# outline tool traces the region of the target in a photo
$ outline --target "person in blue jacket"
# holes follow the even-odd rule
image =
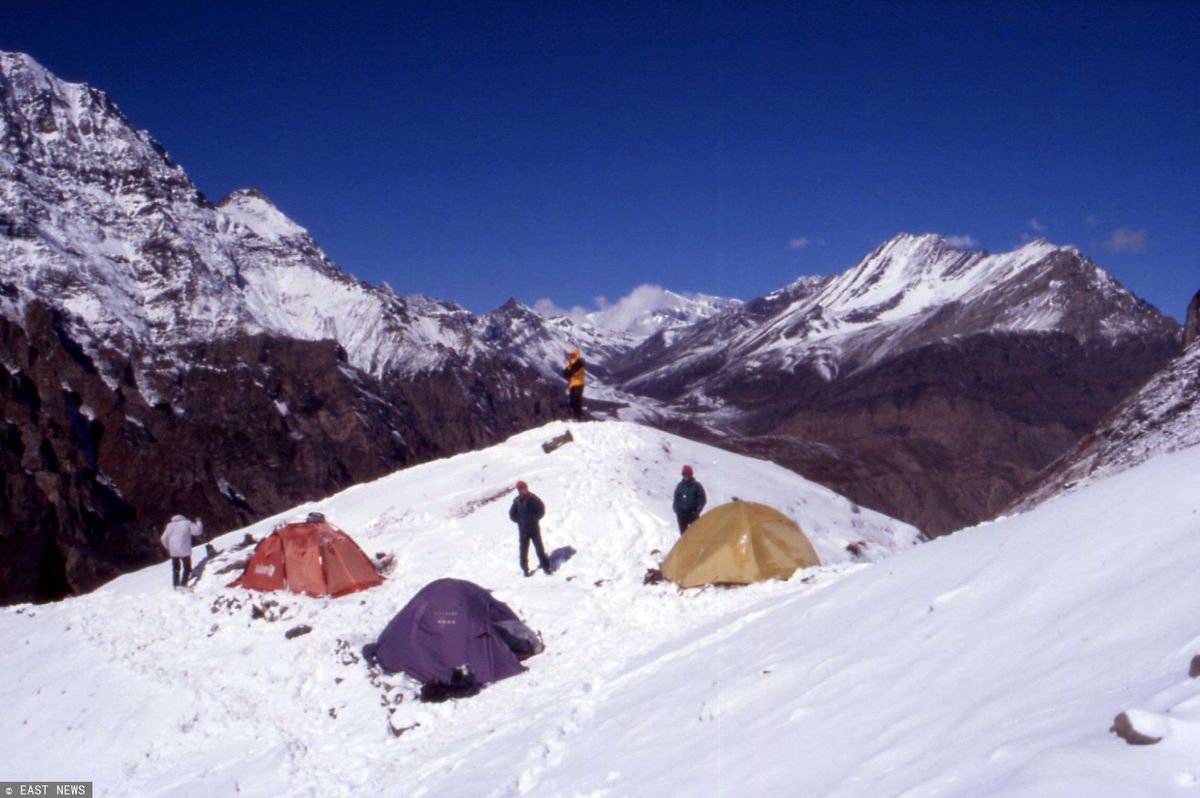
[[[690,465],[684,465],[682,469],[682,479],[675,489],[674,494],[673,508],[677,518],[680,536],[684,534],[689,525],[699,517],[706,503],[706,496],[703,486],[695,479],[693,470]]]
[[[543,573],[550,574],[552,570],[550,561],[545,552],[541,536],[539,523],[546,510],[541,499],[530,491],[525,481],[517,481],[516,486],[518,494],[514,499],[509,512],[510,519],[518,525],[520,545],[519,549],[520,565],[525,576],[528,577],[535,573],[528,568],[528,551],[531,540]]]

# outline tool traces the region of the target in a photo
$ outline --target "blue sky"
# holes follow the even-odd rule
[[[62,78],[104,88],[136,126],[149,130],[214,201],[238,187],[256,187],[311,233],[339,266],[361,278],[487,310],[513,296],[529,305],[544,297],[563,307],[615,301],[641,284],[742,298],[757,297],[802,275],[841,272],[896,232],[938,232],[998,253],[1035,236],[1076,245],[1133,291],[1179,319],[1200,282],[1200,2],[1158,2],[541,3],[31,2],[5,4],[0,49],[26,51]]]

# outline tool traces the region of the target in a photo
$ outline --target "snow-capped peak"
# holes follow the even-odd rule
[[[1071,246],[1060,246],[1043,239],[1033,240],[1010,252],[996,254],[953,247],[942,236],[901,234],[877,248],[854,268],[832,280],[806,304],[821,307],[825,334],[840,333],[869,324],[922,324],[935,314],[944,318],[947,308],[973,309],[971,328],[1004,331],[1065,330],[1081,321],[1073,306],[1085,302],[1081,288],[1099,291],[1111,306],[1105,315],[1147,316],[1134,297]],[[1096,332],[1107,337],[1122,335],[1123,325],[1091,319]]]
[[[481,351],[472,334],[478,319],[452,303],[397,296],[393,290],[373,287],[351,277],[329,260],[309,235],[256,190],[235,191],[214,208],[148,133],[136,130],[105,95],[83,84],[65,84],[22,54],[5,54],[0,62],[0,207],[7,209],[0,222],[9,233],[0,237],[0,275],[7,287],[0,312],[17,317],[36,298],[61,308],[75,336],[89,351],[115,340],[155,349],[223,337],[264,332],[308,340],[333,339],[343,346],[352,364],[370,373],[435,369],[450,356],[470,360]]]
[[[219,211],[234,225],[241,225],[263,239],[274,242],[307,234],[306,230],[295,223],[285,215],[268,199],[255,189],[240,189],[231,193],[218,204]]]

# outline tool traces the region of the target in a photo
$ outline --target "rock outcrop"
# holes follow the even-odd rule
[[[1184,330],[1184,347],[1188,348],[1200,338],[1200,290],[1193,297],[1188,306],[1186,314],[1186,318]]]

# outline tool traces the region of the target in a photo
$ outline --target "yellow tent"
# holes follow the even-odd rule
[[[711,584],[746,584],[776,578],[787,579],[798,569],[821,564],[819,558],[805,534],[795,522],[768,506],[754,502],[734,501],[708,511],[689,527],[668,554],[661,567],[662,576],[685,588]]]

